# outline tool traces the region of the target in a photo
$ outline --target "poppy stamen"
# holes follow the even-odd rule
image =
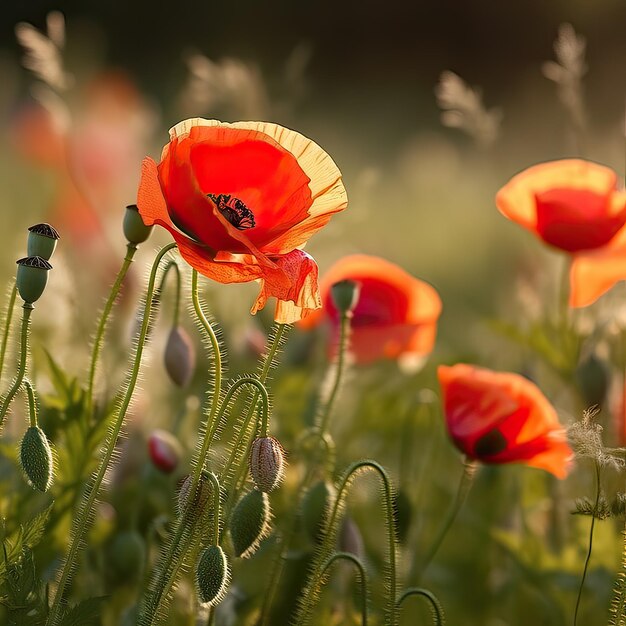
[[[254,214],[246,205],[243,201],[229,194],[206,194],[216,205],[221,214],[238,230],[245,230],[252,228],[256,225]]]

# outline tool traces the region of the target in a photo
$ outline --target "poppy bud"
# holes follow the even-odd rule
[[[46,492],[52,483],[53,473],[53,460],[51,448],[44,432],[37,426],[31,426],[27,430],[22,440],[20,448],[20,459],[23,470],[32,486],[42,492]]]
[[[175,436],[165,430],[157,429],[150,434],[148,442],[148,447],[150,458],[155,467],[165,473],[171,473],[177,466],[179,462],[181,454],[181,446]]]
[[[203,471],[196,489],[194,496],[187,506],[188,501],[193,480],[192,475],[188,475],[183,482],[178,495],[178,509],[181,516],[187,510],[188,515],[199,516],[205,510],[212,493],[212,485],[205,472]]]
[[[111,544],[107,554],[109,558],[109,563],[113,573],[117,582],[126,582],[136,580],[140,577],[144,567],[146,552],[146,546],[143,538],[136,530],[127,530],[116,535]]]
[[[29,257],[38,256],[46,260],[50,259],[55,250],[58,239],[61,237],[54,227],[46,223],[41,223],[29,227],[29,234],[27,242],[27,253]]]
[[[221,547],[213,545],[206,548],[202,554],[198,563],[196,574],[196,579],[198,590],[198,594],[202,603],[209,606],[214,606],[222,600],[226,592],[229,581],[228,561],[226,556]]]
[[[194,346],[186,330],[179,326],[175,326],[171,331],[168,338],[164,355],[164,361],[166,370],[171,380],[179,387],[184,387],[188,385],[194,373],[196,360]]]
[[[139,213],[137,205],[127,205],[123,221],[123,232],[128,242],[132,244],[139,244],[145,242],[149,237],[153,227],[145,225],[140,214]]]
[[[393,494],[392,510],[395,521],[398,540],[402,543],[405,541],[409,531],[413,515],[412,505],[410,500],[405,491],[399,490]]]
[[[325,525],[328,513],[328,505],[335,493],[334,487],[325,481],[319,481],[308,490],[304,496],[302,502],[302,516],[304,527],[311,539],[317,543],[321,543],[325,529]]]
[[[44,291],[48,280],[48,271],[52,269],[52,265],[42,257],[36,256],[32,256],[20,259],[16,262],[18,266],[17,272],[16,283],[20,296],[26,303],[31,304],[40,298]]]
[[[579,363],[575,371],[575,380],[579,390],[587,406],[603,406],[608,390],[610,373],[605,363],[592,352],[589,356]]]
[[[269,499],[266,493],[254,489],[243,497],[237,504],[232,513],[230,521],[230,532],[235,555],[244,558],[251,556],[257,549],[261,541],[266,535],[269,529],[270,513]]]
[[[252,445],[250,457],[250,472],[258,490],[264,492],[271,492],[278,484],[282,480],[284,460],[282,447],[276,438],[270,436],[264,437],[256,438]]]
[[[349,313],[353,311],[357,305],[360,295],[361,285],[359,282],[348,279],[344,279],[335,283],[331,286],[331,295],[334,305],[340,313]]]
[[[350,553],[356,556],[357,558],[362,559],[364,555],[364,545],[362,536],[358,527],[352,518],[346,515],[343,519],[340,530],[339,537],[339,551]]]

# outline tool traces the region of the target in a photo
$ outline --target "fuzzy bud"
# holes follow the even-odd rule
[[[331,500],[335,493],[334,487],[329,483],[325,481],[319,481],[310,488],[303,497],[301,509],[304,528],[312,540],[317,543],[321,543],[328,514],[328,507]]]
[[[23,470],[29,481],[32,486],[40,491],[45,492],[48,490],[52,482],[53,474],[53,460],[51,448],[44,432],[37,426],[30,426],[26,432],[22,440],[20,448],[20,459]]]
[[[237,504],[232,513],[230,521],[230,531],[234,552],[237,557],[247,558],[254,553],[269,530],[270,514],[269,500],[266,493],[254,489],[243,497]]]
[[[200,516],[206,508],[212,493],[212,486],[211,482],[208,478],[205,471],[203,471],[196,489],[194,496],[189,503],[187,508],[187,503],[190,497],[190,492],[192,485],[193,479],[192,475],[188,475],[184,480],[178,494],[178,510],[181,515],[187,510],[187,514],[191,516]]]
[[[193,343],[186,330],[183,327],[177,326],[172,328],[167,341],[164,356],[164,361],[166,370],[171,380],[179,387],[184,387],[188,385],[191,380],[195,369],[196,359],[195,351]]]
[[[282,480],[283,474],[284,458],[282,446],[276,438],[270,436],[256,438],[252,445],[250,457],[250,472],[254,482],[258,490],[264,492],[271,492]]]
[[[143,221],[138,209],[137,205],[127,205],[123,221],[123,232],[128,242],[136,245],[145,242],[149,237],[152,231],[153,226],[146,226]]]
[[[334,283],[331,287],[331,294],[332,300],[335,306],[340,313],[351,313],[357,306],[360,295],[361,284],[356,281],[346,279]]]
[[[38,300],[44,292],[48,278],[48,272],[53,266],[44,258],[37,256],[30,256],[25,258],[20,259],[16,262],[18,266],[17,270],[16,283],[19,294],[25,303],[31,304]]]
[[[213,545],[206,548],[202,554],[198,563],[196,574],[196,581],[198,590],[198,594],[202,603],[208,606],[215,606],[222,600],[226,592],[229,582],[229,573],[227,557],[221,547]]]
[[[117,534],[114,538],[107,552],[108,561],[117,584],[136,580],[141,576],[145,562],[146,550],[146,545],[142,536],[136,530],[127,530]]]
[[[27,254],[29,257],[38,256],[48,261],[54,252],[60,236],[54,227],[46,223],[41,223],[32,226],[28,229],[29,233],[27,243]]]
[[[148,441],[148,449],[150,458],[155,467],[165,473],[171,473],[178,465],[181,455],[181,445],[174,435],[164,430],[156,429],[150,435]]]

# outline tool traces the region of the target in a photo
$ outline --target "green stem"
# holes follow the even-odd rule
[[[147,291],[142,325],[135,352],[131,373],[126,388],[126,392],[117,412],[114,422],[111,427],[98,468],[94,476],[87,484],[84,495],[79,506],[78,515],[74,518],[70,544],[65,562],[62,569],[57,589],[46,624],[50,626],[56,626],[61,618],[61,608],[66,590],[87,530],[96,498],[114,452],[115,446],[136,386],[144,348],[148,331],[152,309],[152,302],[157,272],[161,261],[166,254],[176,247],[175,242],[163,247],[157,255],[152,267]]]
[[[213,529],[213,545],[218,545],[220,533],[220,523],[221,519],[220,512],[220,484],[216,475],[211,472],[207,472],[206,475],[212,484],[213,510],[214,508],[213,515],[214,522]]]
[[[181,289],[181,277],[179,265],[176,260],[172,259],[168,263],[164,270],[157,293],[161,294],[164,288],[165,282],[170,270],[174,270],[176,278],[176,286],[174,307],[173,316],[173,326],[176,327],[179,325],[180,313]]]
[[[9,333],[13,315],[14,307],[17,295],[17,287],[15,282],[14,282],[10,292],[9,301],[5,316],[5,324],[2,337],[2,341],[0,347],[0,380],[2,375],[8,341]]]
[[[37,409],[36,400],[33,388],[29,380],[25,378],[24,383],[27,393],[29,412],[29,427],[37,427],[38,425]]]
[[[119,295],[124,280],[137,250],[137,245],[128,242],[126,256],[110,292],[104,308],[100,317],[92,350],[88,378],[88,383],[86,401],[86,407],[87,415],[91,416],[93,408],[93,398],[96,370],[98,361],[102,347],[103,340],[109,318],[114,305]]]
[[[456,518],[466,498],[472,483],[477,467],[474,462],[466,460],[464,464],[464,469],[459,484],[455,500],[430,549],[426,556],[423,560],[421,566],[421,576],[426,571],[429,565],[437,553],[449,530]]]
[[[398,610],[400,609],[405,600],[413,596],[417,596],[424,597],[430,604],[434,622],[435,622],[436,626],[443,626],[445,623],[445,618],[442,605],[433,593],[425,589],[413,587],[406,590],[397,601]]]
[[[194,467],[187,505],[197,488],[215,430],[214,426],[220,404],[222,377],[222,358],[218,339],[210,323],[203,312],[198,295],[198,272],[194,269],[192,273],[192,299],[194,310],[199,321],[210,342],[214,359],[215,376],[213,393],[209,412],[201,445],[192,462]],[[193,522],[184,514],[178,517],[167,551],[164,557],[151,592],[147,598],[140,619],[144,617],[148,621],[140,623],[153,624],[158,615],[163,599],[167,597],[176,577],[184,558],[184,551],[179,550],[179,545],[186,529],[186,525]],[[170,575],[168,573],[175,559],[177,560]]]
[[[578,614],[584,585],[592,553],[594,533],[595,524],[601,493],[601,476],[599,463],[595,462],[596,478],[596,497],[592,517],[590,528],[588,544],[588,550],[579,587],[576,602],[573,622],[574,626],[577,625]]]
[[[357,473],[363,470],[373,470],[379,475],[383,486],[388,548],[389,568],[389,579],[386,583],[387,602],[385,624],[389,626],[396,626],[398,621],[397,615],[396,598],[397,581],[396,570],[396,537],[397,533],[395,518],[393,514],[393,503],[391,482],[385,469],[375,461],[369,460],[363,460],[353,463],[346,471],[342,479],[326,526],[323,540],[316,561],[325,558],[332,548],[336,539],[338,523],[338,517],[343,508],[343,503],[348,489]],[[321,568],[316,565],[314,570],[313,579],[303,597],[297,621],[298,624],[307,624],[309,619],[317,592],[321,583]]]
[[[33,308],[32,303],[24,303],[21,329],[20,352],[20,358],[18,371],[11,387],[2,400],[0,407],[0,431],[1,431],[7,412],[12,401],[21,386],[27,367],[28,343],[30,323],[30,318]]]
[[[321,571],[321,578],[325,577],[326,573],[334,563],[340,560],[346,560],[354,565],[357,569],[359,577],[360,594],[361,622],[362,626],[367,626],[368,620],[368,613],[367,609],[368,593],[367,576],[363,565],[359,558],[353,554],[348,552],[337,552],[327,559]]]

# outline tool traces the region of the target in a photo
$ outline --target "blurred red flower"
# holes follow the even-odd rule
[[[171,142],[164,148],[159,165],[149,158],[144,159],[137,204],[146,225],[159,224],[172,234],[184,259],[202,274],[221,283],[247,282],[260,279],[261,289],[251,313],[262,309],[269,297],[277,297],[275,319],[282,323],[293,323],[320,306],[316,264],[312,258],[300,249],[312,235],[324,226],[333,214],[347,207],[347,199],[340,172],[331,158],[316,144],[298,133],[274,124],[259,122],[238,122],[233,124],[195,118],[181,122],[170,130]]]
[[[335,339],[338,332],[339,316],[331,297],[331,287],[334,283],[348,279],[360,283],[360,296],[352,317],[351,351],[358,363],[365,364],[379,359],[416,358],[426,357],[433,349],[436,337],[437,323],[442,307],[439,295],[432,286],[412,276],[398,266],[382,258],[365,255],[351,255],[341,259],[332,266],[324,276],[320,284],[323,306],[300,325],[305,328],[313,327],[328,318],[333,326]]]
[[[525,170],[511,179],[496,195],[496,205],[505,216],[526,228],[550,245],[573,255],[570,279],[570,306],[585,306],[593,302],[619,280],[626,278],[626,192],[617,189],[617,175],[613,170],[593,162],[576,159],[567,159],[539,164]]]
[[[438,367],[438,376],[442,392],[447,429],[455,445],[470,458],[486,463],[496,464],[517,462],[546,470],[559,478],[564,478],[567,474],[573,454],[568,444],[566,434],[559,421],[555,410],[541,392],[531,381],[517,374],[496,372],[466,364],[458,364],[451,367],[443,366]]]

